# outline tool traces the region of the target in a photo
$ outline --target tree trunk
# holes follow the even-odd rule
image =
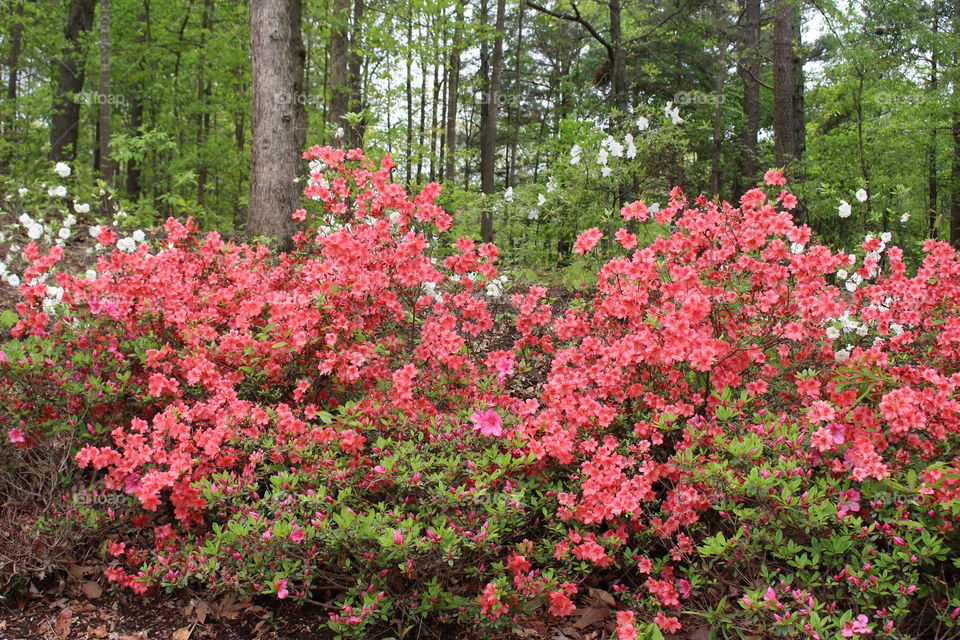
[[[100,69],[98,102],[99,108],[99,174],[101,179],[108,184],[112,183],[114,172],[114,164],[111,157],[109,145],[112,133],[111,109],[112,97],[111,50],[111,27],[110,0],[100,0]]]
[[[710,193],[719,197],[721,165],[721,157],[723,137],[723,116],[724,92],[727,69],[727,62],[726,58],[727,44],[723,28],[723,15],[718,3],[715,12],[715,23],[718,33],[718,41],[719,57],[716,70],[712,140]]]
[[[795,120],[798,110],[796,102],[796,84],[794,58],[796,49],[800,44],[794,40],[794,24],[798,19],[797,0],[776,0],[774,7],[773,36],[774,108],[775,161],[779,167],[787,167],[799,159],[800,142],[797,138],[797,124]]]
[[[0,155],[0,169],[6,170],[17,148],[16,120],[20,54],[22,50],[24,5],[22,1],[17,3],[14,13],[14,22],[11,29],[10,37],[10,49],[8,53],[7,62],[8,73],[6,91],[6,99],[9,105],[9,110],[2,124],[2,135],[6,143]]]
[[[82,91],[84,84],[84,70],[82,48],[86,33],[92,29],[96,0],[71,0],[64,34],[66,42],[58,68],[54,98],[49,157],[51,161],[71,161],[76,152],[80,114],[80,105],[73,96]]]
[[[621,0],[609,0],[610,32],[611,47],[613,52],[612,69],[612,89],[613,105],[622,116],[626,115],[628,108],[628,95],[625,70],[625,64],[622,46],[621,11]]]
[[[363,99],[363,78],[361,70],[363,64],[362,47],[362,24],[365,6],[364,0],[354,0],[353,11],[353,19],[350,31],[348,62],[349,112],[358,114],[363,112],[365,107]],[[362,148],[365,131],[365,123],[362,118],[346,127],[348,145],[352,148]]]
[[[350,0],[334,0],[331,32],[329,47],[329,77],[330,95],[327,121],[334,132],[342,127],[345,133],[348,125],[343,116],[350,111],[350,94],[349,71],[350,56],[349,35],[349,24]],[[346,145],[350,140],[345,134],[343,138],[328,140],[335,146]]]
[[[447,105],[446,120],[446,150],[445,165],[443,177],[450,182],[454,181],[456,138],[456,122],[462,49],[461,50],[462,28],[464,13],[463,0],[458,0],[456,4],[456,21],[448,67]]]
[[[497,124],[499,109],[503,51],[503,37],[505,17],[505,0],[497,0],[497,8],[495,28],[495,35],[490,74],[490,83],[486,105],[487,117],[481,137],[481,191],[485,194],[493,194],[495,187],[495,168]],[[491,210],[481,211],[481,241],[486,242],[494,242],[493,214]]]
[[[302,96],[305,53],[301,36],[301,0],[252,0],[250,9],[253,107],[252,114],[252,157],[247,235],[274,238],[281,249],[289,249],[295,226],[290,216],[299,202],[300,188],[295,181],[303,172],[300,159],[305,140],[306,116]]]
[[[412,8],[408,3],[407,26],[406,69],[405,91],[406,103],[406,130],[405,147],[406,185],[409,189],[412,178],[412,171],[413,167],[412,156],[413,118],[412,83],[413,39],[413,19]]]
[[[743,49],[738,64],[738,70],[743,86],[743,125],[741,142],[740,173],[745,187],[751,187],[757,178],[758,168],[757,148],[760,119],[760,85],[758,81],[760,70],[758,59],[759,55],[760,22],[761,6],[760,0],[745,0],[741,41]],[[737,193],[746,189],[738,188]]]
[[[205,57],[199,63],[197,78],[197,91],[196,140],[199,159],[197,170],[197,202],[200,207],[205,206],[209,168],[204,147],[208,136],[210,126],[209,101],[212,88],[211,83],[207,76]],[[206,35],[212,26],[213,16],[212,0],[205,0],[201,22],[200,51],[206,51]]]
[[[141,134],[144,118],[144,105],[142,97],[143,87],[142,80],[138,79],[136,82],[130,97],[130,110],[129,114],[131,135],[138,138]],[[141,178],[141,163],[135,158],[130,158],[126,164],[126,191],[129,198],[134,201],[139,200],[142,191]],[[139,52],[145,43],[148,25],[148,2],[144,2],[144,10],[137,14],[136,23],[137,33],[135,40]],[[145,70],[142,56],[141,61],[138,65],[138,74],[143,74]]]
[[[937,126],[931,126],[928,134],[929,138],[927,151],[928,187],[928,225],[927,236],[932,239],[937,237],[936,221],[937,217],[938,201],[937,156]],[[933,12],[932,31],[934,35],[934,43],[931,48],[931,64],[929,82],[929,95],[936,96],[938,91],[938,75],[937,44],[936,39],[939,29],[939,0],[933,0]]]
[[[952,124],[951,128],[953,145],[953,154],[951,170],[951,183],[952,187],[950,215],[950,243],[955,248],[960,248],[960,88],[955,81],[952,85]],[[960,2],[956,2],[954,7],[952,29],[954,37],[960,36]],[[953,65],[955,69],[958,65],[958,56],[956,51],[953,55]]]

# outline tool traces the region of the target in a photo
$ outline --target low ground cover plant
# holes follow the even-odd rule
[[[718,637],[953,637],[960,614],[957,439],[960,432],[960,258],[946,243],[927,241],[921,266],[911,273],[888,237],[867,237],[854,255],[816,244],[791,213],[797,203],[777,170],[733,205],[671,191],[667,205],[652,211],[640,201],[623,206],[619,231],[583,231],[572,250],[596,262],[596,282],[565,309],[556,309],[543,285],[509,291],[493,245],[460,238],[443,250],[451,219],[436,203],[438,184],[411,195],[391,181],[391,161],[315,146],[304,154],[312,167],[293,251],[275,257],[266,247],[233,243],[172,219],[147,242],[104,253],[90,277],[56,271],[61,251],[26,245],[19,303],[0,360],[2,455],[13,469],[29,469],[37,452],[67,446],[75,466],[59,518],[80,516],[101,536],[108,580],[141,593],[184,587],[265,595],[324,607],[324,621],[338,637],[401,637],[419,621],[496,633],[536,620],[583,616],[585,601],[602,602],[611,632],[622,640],[707,628]],[[646,247],[637,243],[643,224],[667,230]],[[97,229],[99,245],[112,248],[118,236],[107,226]],[[50,285],[59,288],[58,303],[45,303]]]

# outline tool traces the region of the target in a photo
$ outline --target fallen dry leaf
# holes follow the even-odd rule
[[[90,599],[98,599],[102,594],[102,587],[96,582],[90,581],[86,581],[82,584],[81,589],[85,596]]]
[[[182,627],[173,632],[171,640],[189,640],[192,633],[192,627]]]
[[[605,606],[596,606],[588,609],[584,610],[578,621],[574,625],[574,627],[581,630],[591,625],[604,620],[609,617],[610,609]]]

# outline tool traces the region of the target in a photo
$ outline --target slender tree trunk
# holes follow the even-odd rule
[[[446,125],[446,152],[444,174],[444,179],[452,182],[454,180],[456,140],[456,123],[462,49],[461,50],[462,28],[464,13],[463,0],[457,0],[456,7],[456,23],[454,29],[453,40],[449,58],[448,71]]]
[[[196,141],[199,157],[197,179],[197,201],[200,207],[205,206],[208,177],[208,165],[204,147],[206,143],[210,121],[209,108],[209,98],[211,91],[210,82],[207,78],[206,60],[202,59],[199,63],[197,77],[197,90]],[[204,6],[201,20],[200,51],[206,51],[206,35],[212,26],[212,0],[204,0]]]
[[[86,34],[92,28],[96,4],[96,0],[71,0],[64,34],[67,43],[62,53],[62,57],[58,65],[57,79],[55,87],[49,158],[53,161],[71,161],[76,153],[80,115],[80,104],[74,99],[74,95],[82,91],[84,85],[83,44]]]
[[[22,48],[23,32],[24,1],[22,0],[16,4],[14,12],[14,21],[10,34],[10,48],[7,58],[7,67],[8,71],[6,91],[6,99],[9,105],[9,110],[2,124],[2,134],[6,143],[0,156],[0,170],[6,170],[16,150],[18,142],[16,129],[18,85],[19,81],[19,65]]]
[[[362,54],[362,28],[365,5],[363,0],[354,0],[353,11],[353,19],[350,31],[350,37],[348,61],[349,111],[353,113],[362,113],[365,107],[363,96],[363,82],[362,67],[364,58]],[[363,147],[363,142],[366,125],[362,119],[346,127],[349,146],[353,148]]]
[[[521,72],[523,53],[523,23],[525,12],[525,4],[521,3],[517,8],[517,19],[516,40],[514,53],[515,57],[513,85],[514,98],[510,101],[513,129],[510,143],[509,168],[507,180],[508,186],[515,187],[517,169],[517,159],[520,136],[521,122],[521,102],[520,98],[522,94],[521,79]]]
[[[928,191],[928,227],[927,236],[932,239],[937,237],[936,223],[938,206],[937,151],[937,126],[931,126],[928,134],[929,139],[927,151]],[[934,35],[934,43],[931,49],[931,64],[929,82],[929,93],[932,97],[937,95],[939,83],[938,78],[938,66],[936,37],[939,30],[939,0],[933,0],[933,10],[932,31]]]
[[[953,145],[953,155],[951,169],[951,183],[952,187],[950,215],[950,243],[955,248],[960,248],[960,88],[955,81],[952,86],[952,124],[951,129]],[[960,37],[960,2],[954,3],[952,21],[952,32],[955,37]],[[952,62],[954,68],[958,68],[958,54],[954,52]]]
[[[488,93],[486,125],[481,134],[481,189],[483,194],[493,194],[495,189],[495,161],[497,145],[497,122],[499,113],[503,50],[503,37],[505,18],[505,0],[497,0],[497,8],[495,28],[495,37],[491,63],[490,86]],[[483,242],[494,242],[493,214],[491,210],[481,211],[481,238]]]
[[[129,99],[130,109],[129,115],[131,135],[139,138],[144,121],[143,84],[141,77],[145,70],[142,55],[138,67],[138,77],[135,83]],[[142,191],[141,178],[141,161],[132,157],[126,162],[126,194],[133,201],[139,200]],[[148,15],[149,3],[145,1],[142,11],[138,13],[136,20],[137,34],[135,38],[138,54],[142,51],[147,40],[148,30]]]
[[[412,158],[413,115],[412,82],[413,44],[413,19],[412,8],[408,3],[407,26],[406,69],[405,96],[406,100],[406,130],[405,149],[406,183],[408,189],[411,183],[413,165]]]
[[[760,85],[757,79],[760,72],[758,59],[759,55],[760,22],[761,6],[760,0],[744,0],[743,27],[741,39],[743,49],[738,64],[738,70],[743,86],[743,125],[741,142],[740,173],[744,184],[738,186],[737,193],[743,191],[745,186],[752,186],[757,177],[758,169],[757,149],[760,120]]]
[[[341,128],[346,132],[348,126],[343,116],[350,111],[350,91],[349,72],[350,54],[349,31],[351,0],[333,0],[333,11],[329,50],[329,76],[330,95],[327,122],[334,131]],[[349,137],[345,134],[343,138],[330,141],[337,146],[349,144]]]
[[[611,47],[613,51],[612,70],[612,84],[613,106],[619,111],[621,116],[626,115],[628,110],[628,94],[625,69],[625,62],[622,48],[621,7],[621,0],[609,0],[610,32]]]
[[[718,31],[718,41],[719,57],[716,71],[712,139],[710,193],[718,197],[720,188],[721,158],[723,135],[723,116],[724,92],[727,70],[727,43],[723,28],[723,15],[718,4],[715,11],[715,24]]]
[[[785,167],[799,159],[799,144],[795,119],[797,111],[793,60],[798,43],[794,41],[794,24],[798,10],[796,4],[797,0],[776,0],[774,6],[773,37],[774,111],[775,160],[778,166]]]
[[[441,80],[439,63],[435,62],[432,73],[432,95],[430,137],[429,181],[432,182],[436,180],[438,163],[437,158],[437,150],[438,110],[441,101],[440,92],[443,84]]]
[[[418,145],[416,171],[416,183],[422,184],[422,173],[424,158],[425,119],[426,105],[428,98],[427,90],[428,76],[429,76],[426,49],[421,50],[420,66],[421,80],[419,103],[419,122],[417,140],[419,141]],[[428,35],[433,29],[428,27],[427,31]]]
[[[100,69],[98,102],[99,108],[99,174],[101,179],[108,184],[112,182],[114,171],[114,164],[111,157],[109,145],[112,133],[111,109],[112,97],[111,50],[111,0],[100,0]]]
[[[306,117],[302,96],[305,53],[301,36],[301,0],[252,0],[250,9],[253,107],[252,163],[247,231],[250,236],[262,236],[274,238],[281,249],[289,248],[295,227],[290,216],[299,202],[300,188],[295,181],[302,173],[300,158],[305,141]]]

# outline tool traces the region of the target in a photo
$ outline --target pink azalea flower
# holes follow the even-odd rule
[[[24,443],[26,440],[25,433],[23,430],[14,428],[9,430],[8,433],[9,438],[12,443]]]
[[[474,412],[471,416],[471,420],[474,424],[474,429],[480,432],[481,435],[498,437],[502,435],[503,430],[502,425],[502,420],[497,412],[492,409],[481,411]]]
[[[304,531],[295,525],[289,536],[290,540],[296,543],[302,542],[305,536]]]
[[[287,588],[287,581],[284,579],[279,579],[275,584],[277,591],[277,598],[282,599],[289,597],[289,592]]]
[[[854,489],[850,489],[841,493],[840,496],[841,500],[838,505],[838,511],[837,515],[838,519],[843,519],[849,512],[858,512],[860,509],[859,501],[860,495],[858,491]]]
[[[514,367],[513,369],[514,361],[512,357],[502,356],[496,362],[495,366],[498,372],[500,380],[503,381],[508,376],[514,374]]]
[[[841,635],[845,638],[849,638],[856,634],[867,634],[872,632],[867,626],[869,620],[866,615],[861,614],[854,620],[845,622]]]

